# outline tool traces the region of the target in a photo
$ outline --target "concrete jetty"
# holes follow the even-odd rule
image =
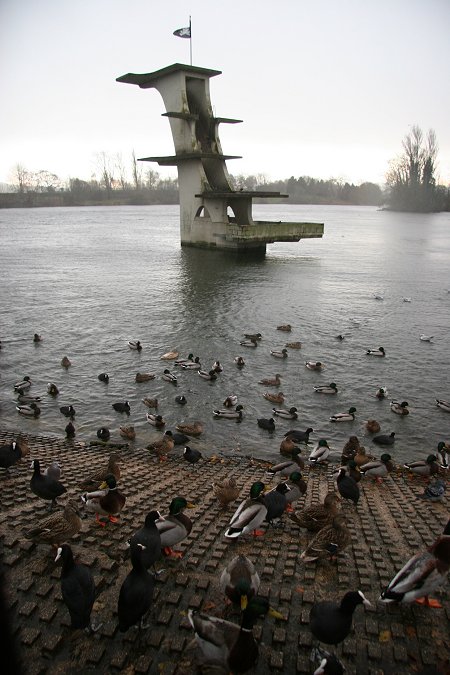
[[[68,612],[60,593],[60,566],[50,546],[26,540],[23,533],[48,514],[47,505],[30,491],[31,459],[38,458],[44,467],[56,459],[62,466],[61,482],[67,487],[67,498],[81,494],[79,483],[107,462],[111,448],[53,437],[27,436],[31,454],[8,471],[0,470],[0,550],[6,577],[6,602],[11,609],[12,625],[25,673],[31,675],[65,673],[148,673],[190,675],[197,672],[197,654],[186,612],[192,607],[238,622],[238,615],[227,609],[217,583],[224,565],[238,553],[245,553],[255,564],[261,578],[260,594],[269,598],[271,605],[283,614],[284,620],[268,618],[253,629],[260,646],[259,663],[251,672],[261,675],[278,672],[290,675],[312,673],[319,665],[310,661],[313,639],[308,626],[311,606],[318,599],[339,599],[346,591],[360,589],[373,604],[371,608],[357,607],[351,633],[340,646],[328,650],[337,654],[349,674],[450,673],[450,647],[448,637],[450,602],[448,584],[436,595],[442,603],[442,610],[419,606],[387,606],[376,601],[381,591],[411,555],[431,544],[441,534],[449,516],[448,494],[443,502],[431,503],[419,499],[425,483],[401,470],[392,473],[381,485],[363,479],[358,507],[342,506],[352,532],[352,543],[335,563],[302,563],[300,555],[311,536],[286,517],[283,529],[269,528],[263,537],[249,537],[231,544],[224,539],[224,531],[233,512],[256,479],[266,481],[267,462],[238,455],[208,457],[193,467],[181,459],[182,447],[176,448],[165,462],[158,463],[145,448],[122,447],[120,489],[128,498],[119,523],[100,527],[91,513],[83,521],[82,530],[68,542],[80,561],[92,568],[98,593],[92,617],[103,624],[95,635],[71,630]],[[188,514],[194,523],[190,536],[178,547],[184,554],[180,561],[162,560],[147,629],[118,633],[117,602],[120,585],[130,568],[126,542],[152,508],[167,513],[171,498],[180,494],[197,505]],[[327,491],[334,489],[331,466],[304,470],[308,491],[296,509],[321,502]],[[211,489],[212,482],[234,475],[242,494],[227,510],[221,509]],[[0,444],[8,443],[17,436],[11,431],[0,429]]]

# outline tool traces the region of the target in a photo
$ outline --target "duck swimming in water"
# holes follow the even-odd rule
[[[408,403],[409,402],[404,401],[400,403],[398,401],[392,400],[390,404],[391,411],[398,415],[405,416],[409,414]]]
[[[48,383],[47,388],[47,393],[52,396],[55,397],[59,394],[59,390],[55,383]]]
[[[262,397],[269,401],[275,403],[280,404],[284,403],[285,399],[283,392],[279,392],[275,394],[269,392],[265,392]]]
[[[289,410],[272,408],[273,415],[280,417],[284,419],[298,419],[297,408],[292,406]]]
[[[316,393],[329,394],[337,394],[338,392],[337,385],[333,382],[328,385],[322,385],[314,386],[314,389]]]
[[[34,401],[29,404],[27,405],[16,405],[16,409],[20,415],[31,417],[37,417],[41,414],[41,410]]]
[[[245,360],[240,356],[236,357],[235,357],[234,361],[235,363],[239,369],[244,367],[245,365]]]
[[[141,351],[142,349],[142,345],[140,341],[138,340],[136,341],[128,341],[128,347],[133,350]]]
[[[288,352],[286,348],[284,348],[280,351],[281,350],[270,350],[271,355],[277,358],[280,358],[284,359],[288,357]]]
[[[266,430],[271,432],[275,431],[275,423],[273,418],[259,418],[257,421],[258,427],[259,427]]]
[[[265,378],[259,381],[259,384],[262,384],[266,386],[280,386],[281,382],[281,375],[277,373],[274,377],[275,378]]]
[[[169,369],[164,369],[162,377],[162,379],[175,385],[177,384],[177,377],[175,374],[171,373]]]
[[[435,399],[437,407],[438,407],[447,412],[450,412],[450,402],[442,399]]]
[[[330,419],[331,422],[339,422],[354,421],[355,417],[356,409],[355,407],[351,407],[348,411],[347,413],[337,413],[331,416]]]
[[[209,371],[200,370],[199,369],[198,374],[202,379],[209,381],[213,381],[217,379],[217,373],[212,369]]]
[[[318,361],[308,361],[304,363],[306,367],[307,368],[311,370],[321,370],[324,368],[324,364],[322,362]]]
[[[32,382],[30,377],[28,376],[24,376],[23,380],[15,383],[14,386],[14,390],[17,392],[23,392],[31,387]]]
[[[242,409],[243,411],[243,405],[238,405],[234,410],[229,408],[221,410],[213,410],[213,414],[215,418],[221,418],[228,419],[241,420],[243,416]]]
[[[223,404],[226,408],[230,408],[236,406],[238,399],[239,398],[235,395],[228,395],[223,402]]]
[[[385,357],[386,355],[385,349],[382,347],[377,348],[379,349],[367,349],[365,354],[380,357]]]

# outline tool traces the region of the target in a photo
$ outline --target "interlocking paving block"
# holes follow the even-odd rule
[[[28,645],[32,645],[42,632],[36,628],[22,628],[20,634],[20,639],[23,644]]]

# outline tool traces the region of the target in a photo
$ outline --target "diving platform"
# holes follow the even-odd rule
[[[129,73],[118,78],[118,82],[136,85],[143,89],[155,88],[162,97],[166,110],[162,115],[169,119],[175,150],[175,155],[140,158],[140,161],[156,162],[160,166],[177,166],[180,201],[180,229],[181,245],[215,249],[247,250],[252,249],[265,250],[266,244],[281,241],[298,241],[304,238],[319,238],[323,236],[323,223],[288,223],[268,221],[254,221],[252,214],[253,199],[284,199],[289,196],[278,192],[235,190],[225,161],[242,158],[239,155],[223,155],[218,131],[220,124],[238,124],[243,120],[214,116],[211,103],[209,84],[210,78],[221,74],[221,71],[176,63],[154,72],[141,74]]]

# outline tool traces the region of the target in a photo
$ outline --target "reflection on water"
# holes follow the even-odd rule
[[[125,422],[136,425],[138,445],[147,444],[160,433],[146,423],[143,396],[157,396],[169,429],[183,419],[201,419],[206,427],[203,436],[192,443],[206,452],[229,451],[239,445],[243,453],[276,458],[283,433],[290,428],[314,428],[311,441],[324,437],[339,451],[351,433],[361,436],[369,452],[380,453],[365,433],[364,420],[375,417],[385,432],[396,431],[397,439],[392,455],[401,461],[423,458],[442,440],[450,440],[450,416],[435,406],[435,398],[450,399],[446,374],[449,370],[450,215],[393,214],[360,207],[254,206],[256,219],[325,222],[324,238],[269,245],[265,258],[179,247],[177,206],[10,210],[0,211],[0,277],[2,286],[0,372],[0,426],[32,433],[63,435],[66,422],[58,407],[73,403],[78,439],[91,440],[100,426],[109,426],[113,438],[119,441],[118,426]],[[205,370],[218,358],[225,368],[215,383],[204,382],[195,372],[180,371],[178,388],[160,379],[164,367],[175,368],[158,357],[172,348],[199,356]],[[265,389],[258,381],[280,372],[287,407],[297,406],[300,418],[294,423],[277,419],[273,435],[257,427],[257,417],[271,417],[272,405],[262,397]],[[13,384],[27,374],[33,379],[32,393],[42,397],[40,418],[27,420],[16,413]],[[213,419],[212,413],[231,392],[237,394],[245,409],[242,423]],[[387,386],[391,397],[409,401],[411,414],[405,419],[391,413],[388,400],[379,402],[374,395],[379,386]],[[287,360],[274,359],[269,350],[282,348],[287,341],[302,341],[302,350],[290,350]],[[353,407],[358,409],[354,423],[332,424],[329,416]],[[264,338],[255,350],[239,346],[244,332],[261,332]],[[338,383],[338,396],[315,395],[314,384]],[[129,399],[132,413],[128,419],[112,410],[112,402]],[[48,381],[56,381],[61,393],[56,401],[45,395]],[[387,350],[386,359],[366,357],[366,349],[382,346]],[[156,372],[156,380],[135,384],[136,372]],[[306,360],[320,360],[326,365],[322,373],[305,369]],[[128,339],[140,339],[145,348],[139,353],[127,349]],[[240,354],[247,361],[244,370],[238,370],[232,360]],[[175,402],[175,395],[184,393],[189,403],[181,409]],[[420,333],[435,334],[434,344],[419,341]],[[66,353],[74,365],[66,371],[59,364]],[[279,324],[292,323],[292,332],[285,334],[275,329]],[[108,386],[96,379],[100,372],[110,373]],[[41,344],[31,341],[35,332],[44,335]],[[341,332],[346,338],[341,342],[334,337]]]

